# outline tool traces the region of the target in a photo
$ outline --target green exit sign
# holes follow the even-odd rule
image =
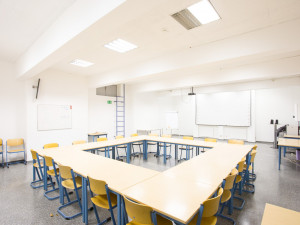
[[[112,102],[113,101],[109,100],[108,99],[107,104],[112,104]]]

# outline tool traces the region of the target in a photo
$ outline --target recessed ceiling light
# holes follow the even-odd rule
[[[137,46],[131,43],[121,39],[116,39],[118,40],[115,40],[103,46],[105,46],[105,47],[118,52],[123,53],[134,49],[138,47]]]
[[[81,67],[88,67],[94,64],[94,63],[86,61],[80,59],[76,59],[72,61],[71,60],[70,64],[75,65]]]
[[[206,24],[220,19],[220,17],[214,8],[209,1],[210,0],[202,0],[199,2],[194,4],[187,8],[200,22],[202,24]]]

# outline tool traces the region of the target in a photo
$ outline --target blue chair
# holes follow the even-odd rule
[[[178,161],[184,160],[182,159],[188,160],[187,152],[189,147],[189,151],[190,151],[192,152],[192,156],[193,158],[193,147],[187,146],[182,146],[179,148],[181,151],[180,159]],[[194,140],[194,137],[188,136],[183,136],[183,139],[188,140]],[[185,151],[186,151],[186,158],[182,158],[182,152]]]
[[[0,144],[1,150],[0,148],[0,153],[2,156],[2,162],[1,163],[3,168],[4,168],[4,164],[3,153],[4,155],[3,150],[3,142],[1,138],[0,140]]]
[[[136,142],[132,143],[132,153],[131,155],[135,157],[137,157],[143,154],[141,147],[143,144],[142,140],[141,142]],[[139,152],[135,152],[134,150],[134,146],[138,146],[139,148]],[[136,137],[139,135],[136,133],[132,134],[131,133],[131,137]]]
[[[88,181],[90,189],[91,199],[93,206],[98,225],[108,222],[111,219],[112,219],[114,225],[116,225],[116,223],[113,212],[113,209],[117,207],[117,197],[115,194],[111,193],[105,181],[99,180],[94,179],[90,177],[88,177]],[[110,214],[111,214],[111,218],[106,218],[106,219],[101,222],[97,211],[96,206],[109,210]]]
[[[127,145],[125,144],[126,145],[122,145],[116,146],[117,158],[115,159],[120,160],[122,161],[123,160],[119,158],[123,157],[127,157]],[[125,156],[120,156],[119,153],[119,149],[124,149],[125,153]],[[121,139],[125,137],[121,135],[120,135],[119,135],[114,138],[116,139]]]
[[[9,164],[20,163],[24,163],[26,165],[27,163],[25,157],[25,148],[24,139],[8,139],[6,142],[6,165],[8,169],[9,165],[8,167]],[[24,160],[19,161],[11,162],[8,161],[8,154],[17,154],[19,153],[23,153],[24,155]]]
[[[43,165],[41,161],[40,163],[40,159],[36,151],[35,151],[31,149],[31,151],[33,162],[33,181],[31,183],[31,187],[35,189],[38,188],[45,186],[43,184],[43,183],[39,185],[33,185],[40,182],[43,182],[43,171],[42,169]],[[36,179],[36,176],[38,176],[38,179]]]
[[[72,219],[82,214],[82,206],[79,195],[78,190],[82,188],[82,178],[75,176],[75,175],[73,171],[70,167],[61,165],[62,164],[58,164],[59,170],[59,181],[60,193],[62,202],[62,205],[58,208],[57,212],[66,219]],[[66,207],[77,202],[80,208],[80,212],[76,214],[69,216],[65,215],[61,210]],[[72,201],[71,202],[68,194],[67,189],[70,189],[75,191],[76,195],[76,199]],[[64,195],[66,195],[68,201],[65,205],[64,203]]]
[[[165,149],[164,148],[164,143],[159,143],[159,153],[154,155],[155,157],[159,157],[165,155],[160,153],[161,151],[161,150]],[[171,144],[166,144],[166,149],[170,148],[168,149],[170,149],[169,154],[166,155],[167,160],[168,159],[171,158]],[[171,135],[166,134],[161,136],[164,138],[171,138]]]

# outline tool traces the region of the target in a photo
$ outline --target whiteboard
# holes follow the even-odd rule
[[[54,105],[44,104],[41,104],[37,105],[37,127],[38,131],[52,130],[67,129],[71,129],[72,127],[72,106],[68,105]]]
[[[169,129],[178,129],[178,113],[176,112],[165,112],[165,116],[166,128]]]
[[[251,126],[251,95],[250,91],[241,91],[239,92],[227,92],[208,94],[197,94],[196,99],[196,124],[203,125],[212,125],[235,126]]]

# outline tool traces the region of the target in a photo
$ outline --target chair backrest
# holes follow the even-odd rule
[[[235,168],[231,171],[230,175],[227,176],[225,180],[224,190],[231,190],[233,187],[234,182],[237,174],[238,172],[239,171]]]
[[[217,142],[217,139],[211,138],[205,138],[204,141],[207,142]]]
[[[218,212],[220,201],[220,199],[223,193],[223,188],[220,187],[218,191],[218,193],[216,197],[208,199],[207,200],[203,202],[203,208],[204,206],[202,217],[209,217],[213,216]]]
[[[256,155],[257,151],[253,150],[252,149],[250,162],[253,163]]]
[[[29,151],[31,151],[32,157],[33,160],[37,160],[37,152],[32,149]]]
[[[8,147],[9,146],[17,146],[25,144],[24,143],[24,139],[8,139],[6,143]]]
[[[131,133],[131,137],[135,137],[139,135],[136,133],[132,134]]]
[[[84,140],[76,140],[78,141],[74,141],[73,140],[72,145],[80,144],[84,144],[87,142]]]
[[[149,133],[148,136],[153,136],[158,137],[159,135],[155,133]]]
[[[90,177],[88,177],[89,182],[90,186],[92,192],[98,195],[106,195],[106,182],[101,180],[97,180]]]
[[[3,141],[0,137],[0,146],[2,146],[3,145]]]
[[[228,144],[237,144],[244,145],[244,141],[243,140],[239,140],[229,139],[228,142]]]
[[[59,144],[57,143],[48,143],[50,144],[46,144],[42,147],[45,149],[57,147],[59,147]]]
[[[245,165],[246,158],[243,158],[238,164],[238,171],[239,173],[243,172],[244,168],[244,163]]]
[[[109,140],[105,137],[99,137],[98,139],[97,137],[97,142],[105,141]]]
[[[125,197],[124,195],[123,197],[125,202],[125,206],[127,214],[132,220],[133,218],[135,222],[143,224],[152,224],[151,213],[154,210],[150,207],[142,204],[136,203]]]
[[[46,166],[48,167],[52,167],[53,166],[53,162],[51,157],[45,156],[44,155]]]
[[[60,176],[64,179],[68,179],[72,178],[71,168],[70,167],[59,164],[58,165],[60,173]]]
[[[183,139],[190,140],[194,140],[194,137],[190,136],[183,136]]]
[[[119,135],[114,138],[116,139],[121,139],[125,137],[123,135]]]
[[[251,149],[256,150],[257,150],[257,145],[254,145],[255,146]]]
[[[171,138],[173,136],[170,134],[165,134],[163,135],[162,136],[162,137],[167,138]]]

